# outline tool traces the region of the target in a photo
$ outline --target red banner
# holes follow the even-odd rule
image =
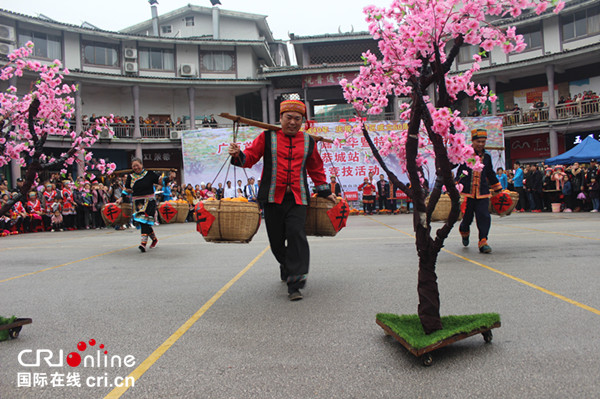
[[[353,191],[349,192],[345,192],[345,199],[348,201],[357,201],[359,200],[359,196],[357,191]]]
[[[523,136],[510,139],[510,157],[514,160],[532,158],[546,158],[550,157],[550,143],[549,134],[545,133],[540,134]]]

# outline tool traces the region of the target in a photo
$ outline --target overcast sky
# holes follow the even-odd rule
[[[355,31],[366,31],[367,27],[362,10],[366,5],[388,6],[392,0],[300,0],[296,1],[284,0],[221,0],[221,9],[259,14],[268,16],[267,21],[276,39],[288,41],[288,32],[303,36],[338,32],[338,27],[343,32],[350,32],[352,25]],[[43,0],[0,0],[0,8],[33,16],[43,14],[57,21],[78,25],[86,21],[102,29],[116,31],[151,18],[150,6],[147,0],[57,0],[53,1]],[[189,4],[212,7],[210,0],[159,0],[158,8],[159,16]]]

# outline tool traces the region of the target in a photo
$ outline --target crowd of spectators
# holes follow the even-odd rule
[[[497,175],[504,188],[519,193],[519,201],[515,211],[522,212],[528,211],[533,212],[552,211],[552,203],[558,208],[553,211],[579,212],[585,211],[596,212],[600,211],[600,202],[599,169],[596,159],[592,159],[589,164],[582,164],[576,163],[567,166],[559,165],[552,167],[542,163],[522,165],[517,161],[512,170],[497,169]]]
[[[65,176],[58,173],[52,173],[48,179],[41,181],[38,177],[27,196],[16,203],[7,213],[0,217],[0,235],[45,231],[53,231],[93,229],[97,229],[106,227],[101,216],[101,210],[104,205],[115,200],[120,197],[124,181],[122,176],[101,177],[92,179],[81,177],[74,180],[71,175]],[[20,178],[16,180],[16,185],[11,191],[5,179],[0,180],[0,206],[7,202],[13,195],[20,191],[24,180]]]
[[[75,181],[72,177],[54,173],[46,180],[36,180],[27,197],[18,202],[4,215],[0,217],[0,235],[45,231],[100,229],[106,227],[101,216],[103,206],[121,197],[126,175],[112,175],[91,179],[79,176]],[[519,192],[519,201],[516,212],[532,212],[553,211],[553,204],[561,208],[554,210],[566,212],[600,211],[600,201],[599,168],[595,159],[588,164],[557,165],[553,167],[547,166],[543,163],[522,165],[517,161],[512,169],[497,168],[497,176],[504,189]],[[211,182],[196,184],[178,184],[174,170],[163,181],[162,190],[157,192],[157,201],[164,201],[172,199],[186,201],[191,211],[198,202],[212,198],[217,199],[243,197],[252,202],[256,201],[260,182],[250,176],[245,185],[241,180],[219,183],[215,188]],[[389,183],[381,175],[373,194],[379,201],[379,211],[397,211],[396,201],[390,193]],[[16,186],[10,190],[7,180],[2,177],[0,181],[0,207],[16,193],[21,191],[23,179],[17,179]],[[193,217],[193,212],[189,212],[189,222]],[[337,185],[332,178],[332,189]],[[116,229],[132,227],[126,225]],[[409,204],[401,203],[408,208]]]

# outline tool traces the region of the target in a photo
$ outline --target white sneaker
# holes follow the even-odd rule
[[[596,209],[594,209],[589,212],[598,212],[598,210]]]

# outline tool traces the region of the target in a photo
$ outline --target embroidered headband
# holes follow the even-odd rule
[[[285,112],[297,112],[306,117],[306,108],[305,104],[301,101],[297,100],[287,100],[280,103],[280,114],[284,113]]]
[[[480,139],[482,138],[487,139],[487,131],[483,129],[475,129],[471,131],[472,139],[473,140]]]

